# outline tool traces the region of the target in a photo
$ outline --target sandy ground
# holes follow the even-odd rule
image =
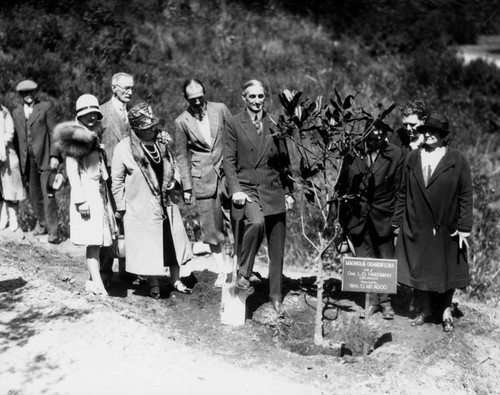
[[[4,231],[0,233],[0,395],[33,394],[330,394],[500,394],[500,309],[464,300],[459,301],[466,316],[458,321],[456,331],[451,335],[444,335],[439,325],[427,325],[417,328],[409,327],[407,317],[399,316],[393,321],[385,321],[376,316],[373,321],[381,334],[390,334],[390,340],[374,351],[365,362],[358,358],[342,358],[320,355],[306,357],[289,351],[271,339],[272,331],[249,321],[241,328],[223,327],[218,321],[218,299],[213,304],[199,302],[214,295],[198,290],[197,298],[183,299],[173,294],[155,301],[137,292],[129,292],[122,298],[114,297],[103,300],[85,293],[82,285],[86,275],[84,267],[68,276],[66,268],[84,263],[84,250],[66,241],[60,246],[48,245],[44,237],[36,238],[28,233],[23,240],[21,234],[12,235]],[[340,317],[331,323],[330,331],[349,335],[360,328],[355,325],[361,308],[347,299],[339,299]],[[210,259],[197,259],[184,271],[210,269]],[[303,296],[290,293],[284,301],[290,310]],[[290,277],[304,275],[288,268],[285,274]],[[265,267],[258,267],[260,273],[266,275]]]

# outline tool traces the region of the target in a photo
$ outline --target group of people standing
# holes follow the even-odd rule
[[[246,290],[251,286],[254,260],[265,235],[268,241],[270,300],[278,315],[283,315],[282,275],[286,229],[286,213],[294,204],[289,152],[285,141],[271,135],[275,118],[265,111],[266,90],[259,80],[250,80],[242,86],[243,111],[233,117],[225,104],[206,101],[203,81],[189,78],[181,89],[189,106],[176,118],[174,126],[175,149],[170,135],[159,128],[159,121],[148,104],[143,102],[128,108],[134,89],[134,79],[130,74],[116,73],[111,80],[112,98],[101,106],[95,96],[86,93],[76,100],[76,120],[56,125],[50,104],[35,101],[36,83],[24,80],[17,87],[25,104],[14,111],[13,122],[6,107],[0,114],[0,155],[3,201],[9,215],[1,217],[16,228],[15,203],[25,198],[21,174],[28,180],[30,198],[38,219],[37,234],[49,233],[49,242],[58,243],[56,203],[46,195],[47,175],[59,166],[61,158],[65,158],[67,176],[71,185],[70,221],[72,242],[87,246],[87,260],[90,276],[85,288],[98,295],[107,295],[117,235],[121,227],[125,236],[126,271],[148,279],[151,297],[160,298],[159,277],[169,274],[173,288],[184,293],[192,292],[179,278],[179,268],[193,257],[179,209],[172,199],[174,189],[180,187],[185,205],[196,201],[199,214],[202,241],[209,245],[218,275],[214,285],[220,288],[226,281],[226,259],[223,245],[227,242],[237,244],[239,266],[236,287]],[[407,102],[400,108],[404,127],[394,133],[383,123],[377,121],[363,145],[365,156],[349,155],[344,159],[336,189],[337,196],[356,196],[348,200],[340,200],[333,208],[358,257],[398,259],[398,282],[414,289],[417,315],[410,325],[420,325],[438,318],[447,333],[453,330],[451,305],[454,289],[468,286],[467,246],[472,224],[472,192],[470,171],[465,157],[449,145],[449,121],[440,114],[426,111],[423,102]],[[395,314],[388,294],[370,294],[370,315],[380,311],[385,319],[393,319]],[[238,233],[239,240],[233,240],[231,229],[238,225],[230,211],[244,209],[243,231]],[[12,144],[14,129],[19,139],[19,162]]]
[[[464,155],[450,146],[450,132],[447,118],[436,112],[427,111],[423,102],[417,101],[407,103],[400,108],[404,127],[393,133],[382,122],[375,122],[373,131],[364,143],[365,156],[349,155],[344,160],[336,190],[338,196],[353,195],[357,197],[346,201],[340,200],[339,220],[351,241],[356,255],[361,257],[398,259],[398,283],[414,289],[414,299],[412,308],[416,310],[416,317],[409,321],[413,327],[429,322],[441,322],[446,333],[455,330],[452,316],[452,297],[456,288],[465,288],[469,283],[467,256],[468,240],[472,226],[472,187],[470,170]],[[368,314],[375,314],[380,310],[384,319],[393,319],[395,314],[388,294],[370,293]]]

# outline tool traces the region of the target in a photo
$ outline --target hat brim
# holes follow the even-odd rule
[[[418,127],[417,127],[416,131],[419,133],[423,134],[426,130],[431,130],[440,133],[443,137],[447,136],[450,132],[449,130],[441,129],[443,128],[436,127],[432,125],[425,125],[425,124]]]
[[[98,119],[102,121],[103,115],[100,111],[101,110],[91,108],[87,108],[78,112],[76,117],[77,119],[84,115],[91,113],[95,113],[99,115]]]
[[[159,123],[159,119],[155,118],[152,118],[150,123],[146,125],[141,125],[141,127],[131,126],[132,129],[137,130],[146,130],[151,128]]]

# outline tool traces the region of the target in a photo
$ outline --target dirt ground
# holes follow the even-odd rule
[[[181,269],[184,281],[195,288],[192,295],[183,295],[171,290],[166,279],[162,279],[162,295],[158,301],[149,297],[147,284],[115,274],[111,286],[111,296],[103,299],[87,294],[83,288],[87,275],[83,248],[76,247],[67,241],[58,246],[48,245],[45,239],[0,230],[0,394],[283,394],[500,394],[500,308],[466,300],[463,294],[457,295],[456,328],[452,334],[444,334],[439,324],[427,324],[417,328],[409,326],[408,295],[403,289],[393,300],[397,315],[394,321],[386,321],[378,314],[366,321],[359,318],[363,310],[364,294],[341,293],[339,281],[333,278],[326,283],[327,307],[324,328],[325,338],[331,347],[318,348],[312,345],[315,298],[314,273],[305,273],[295,268],[285,267],[285,305],[290,320],[277,320],[267,302],[267,273],[265,265],[259,264],[256,269],[263,281],[253,283],[255,291],[247,300],[247,320],[244,327],[233,328],[220,324],[221,291],[212,287],[215,275],[210,257],[199,257]],[[371,346],[367,360],[362,359],[363,340]]]

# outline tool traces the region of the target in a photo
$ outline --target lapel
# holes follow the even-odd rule
[[[255,129],[255,126],[248,113],[246,109],[245,109],[241,116],[240,121],[241,126],[244,133],[247,138],[252,145],[256,150],[260,151],[261,141],[261,136],[259,136]],[[263,129],[264,131],[264,126]]]
[[[252,124],[254,127],[254,132],[260,140],[259,157],[258,155],[257,164],[261,161],[265,154],[268,148],[269,144],[271,144],[272,137],[270,136],[271,126],[271,119],[264,111],[262,119],[262,134],[259,136],[255,131],[255,126]]]
[[[218,114],[215,110],[210,102],[208,102],[207,105],[207,114],[209,121],[211,135],[213,143],[211,147],[213,149],[216,145],[217,141],[220,137],[220,133],[218,133],[219,129],[219,118]]]
[[[36,102],[33,107],[33,110],[28,120],[28,124],[30,128],[31,128],[35,120],[41,115],[42,111],[42,107],[39,102]],[[23,114],[24,112],[24,107],[23,109]]]
[[[123,130],[126,130],[128,127],[120,115],[119,111],[116,109],[112,102],[110,102],[110,107],[113,120],[113,125],[120,125],[119,128],[113,127],[111,128],[112,132],[118,141],[121,141],[125,136],[119,131]]]
[[[432,174],[430,179],[428,182],[427,188],[429,188],[432,184],[437,178],[437,177],[449,168],[454,166],[454,162],[451,157],[450,153],[449,148],[446,148],[446,150],[445,154],[441,160],[439,162],[436,168]]]
[[[207,142],[201,132],[200,127],[199,129],[199,124],[195,116],[188,110],[187,112],[186,110],[186,115],[185,119],[189,129],[194,137],[199,141],[200,145],[207,148],[207,149],[211,149],[210,148],[209,142]],[[210,122],[210,117],[209,119],[209,124]],[[207,115],[208,117],[208,112]]]

